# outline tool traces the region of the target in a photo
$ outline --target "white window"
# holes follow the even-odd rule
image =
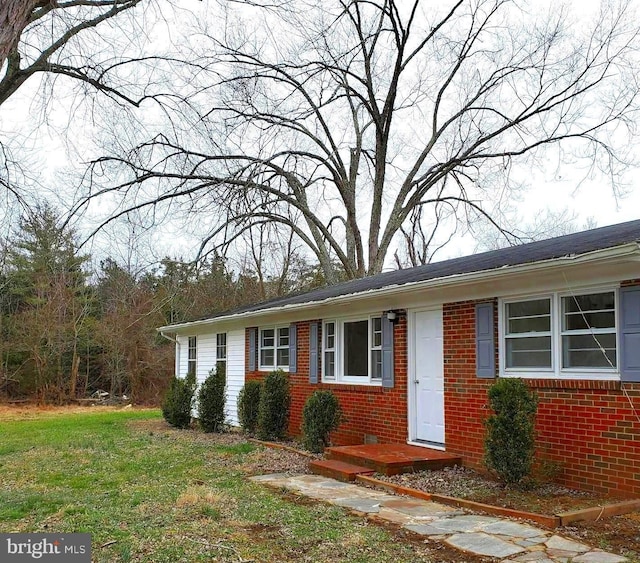
[[[571,377],[588,371],[590,375],[599,372],[611,374],[617,372],[616,294],[613,290],[584,293],[560,293],[528,299],[503,301],[501,310],[502,360],[502,372],[506,375],[543,376],[547,375]]]
[[[218,333],[216,336],[216,362],[226,362],[227,354],[227,337],[226,333]]]
[[[616,353],[615,292],[562,297],[562,368],[615,368],[617,364]]]
[[[335,360],[336,356],[336,321],[329,321],[324,323],[323,338],[323,362],[324,378],[328,380],[335,380],[336,374],[336,364]]]
[[[507,369],[533,368],[552,369],[551,307],[551,298],[539,299],[515,302],[505,304],[505,356]]]
[[[382,377],[382,320],[379,316],[375,317],[325,321],[323,325],[323,358],[322,371],[324,380],[360,383],[380,382]]]
[[[196,375],[197,359],[197,340],[196,336],[189,336],[188,339],[188,352],[187,371],[187,375]]]
[[[260,328],[259,335],[259,350],[260,370],[288,369],[289,365],[289,326],[284,327],[267,327]]]

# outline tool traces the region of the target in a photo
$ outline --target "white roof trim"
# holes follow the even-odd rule
[[[267,315],[271,315],[275,312],[296,310],[303,311],[316,308],[321,305],[332,304],[338,304],[344,301],[350,302],[364,300],[375,297],[392,296],[418,290],[451,286],[480,281],[494,277],[503,277],[521,273],[525,273],[548,269],[568,264],[574,265],[589,262],[598,262],[635,256],[640,259],[640,244],[634,242],[618,246],[577,255],[573,255],[512,266],[504,266],[493,269],[453,275],[425,280],[392,285],[380,288],[330,297],[325,299],[300,303],[289,304],[205,319],[160,327],[156,331],[174,333],[185,329],[199,327],[226,321],[238,320],[248,318],[257,318]]]

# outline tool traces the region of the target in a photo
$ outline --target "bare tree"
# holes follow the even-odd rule
[[[70,0],[58,2],[54,0],[5,0],[0,7],[0,67],[3,71],[0,80],[0,106],[32,76],[39,73],[49,73],[53,75],[63,75],[82,82],[120,100],[135,104],[139,103],[122,88],[111,83],[112,77],[127,60],[124,55],[116,56],[110,52],[108,57],[101,52],[104,44],[94,30],[101,24],[138,5],[143,0]],[[93,35],[83,36],[94,31]]]
[[[108,155],[94,162],[89,175],[92,193],[80,204],[107,193],[126,197],[111,218],[148,205],[179,205],[191,215],[206,210],[209,228],[205,244],[218,249],[251,228],[268,221],[291,233],[314,253],[329,282],[336,280],[335,260],[350,279],[381,272],[398,236],[420,241],[411,262],[426,261],[430,237],[424,217],[436,217],[449,205],[460,219],[482,217],[504,230],[485,202],[509,191],[511,170],[516,165],[543,166],[552,149],[561,163],[579,158],[608,173],[614,185],[626,164],[624,127],[631,128],[638,111],[638,26],[628,3],[605,4],[592,25],[576,24],[562,8],[540,17],[507,0],[458,0],[439,4],[393,0],[334,0],[256,7],[246,22],[229,23],[222,40],[201,33],[191,58],[199,64],[191,79],[202,86],[189,103],[200,110],[181,129],[173,128],[123,153]],[[119,177],[116,185],[98,180]]]

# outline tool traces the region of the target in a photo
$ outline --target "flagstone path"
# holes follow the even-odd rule
[[[394,495],[316,475],[305,475],[291,476],[279,474],[251,477],[254,482],[289,490],[305,496],[327,502],[398,524],[409,530],[434,540],[442,541],[460,550],[515,563],[533,562],[542,563],[619,563],[627,561],[624,557],[599,550],[540,528],[506,519],[475,514],[433,502]]]

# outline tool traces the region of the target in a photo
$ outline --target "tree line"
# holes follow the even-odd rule
[[[134,273],[111,257],[103,257],[94,268],[91,256],[80,251],[76,232],[64,223],[51,205],[43,204],[23,214],[12,234],[0,241],[0,395],[7,399],[35,399],[41,402],[64,403],[103,390],[120,397],[125,395],[136,403],[157,404],[173,374],[174,350],[173,345],[156,332],[158,326],[205,317],[243,305],[323,283],[315,268],[298,259],[298,268],[289,268],[276,277],[248,267],[235,273],[220,256],[211,256],[198,263],[166,257],[144,272]]]

